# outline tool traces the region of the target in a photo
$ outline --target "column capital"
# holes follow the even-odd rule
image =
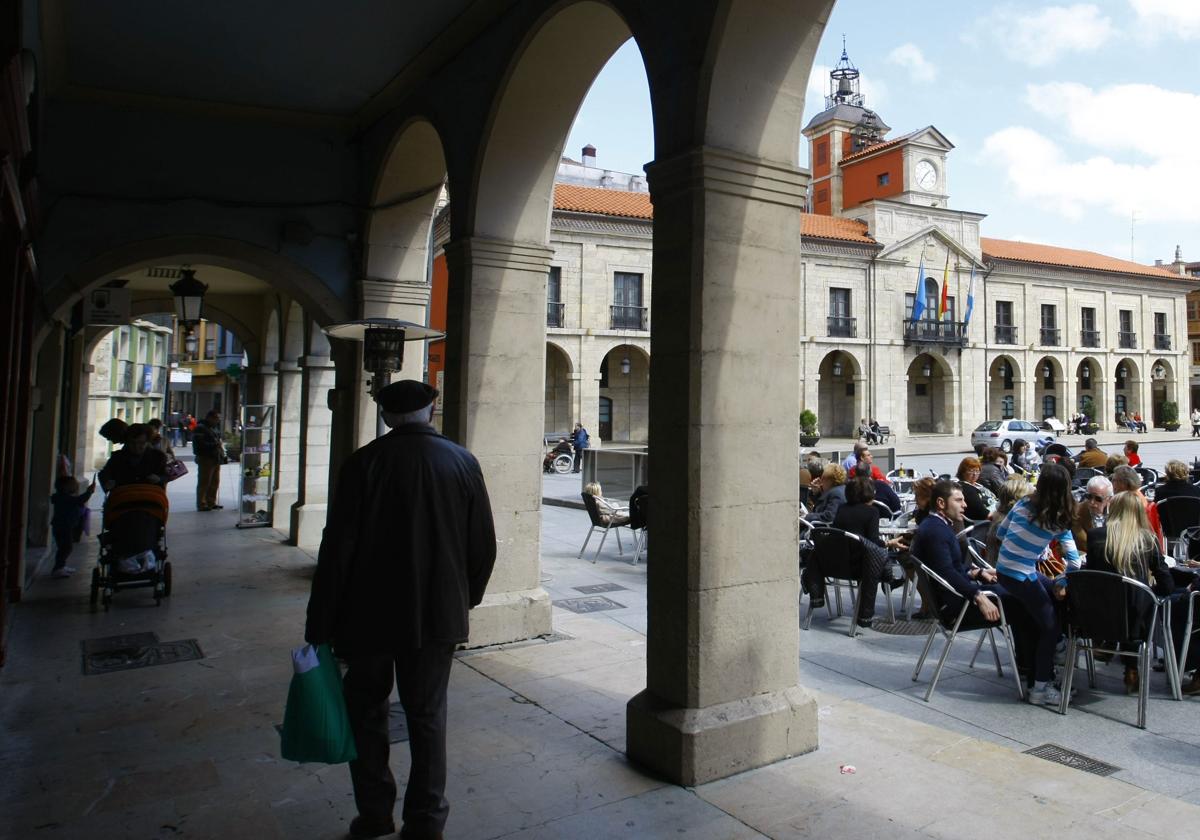
[[[279,373],[296,373],[300,371],[300,365],[295,361],[282,360],[275,363],[274,366],[275,371]]]
[[[327,356],[311,355],[301,357],[298,361],[300,368],[309,369],[334,369],[336,366],[331,357]]]
[[[465,263],[507,270],[526,271],[541,274],[548,272],[554,251],[551,247],[527,243],[519,243],[507,240],[479,236],[453,240],[444,247],[448,262],[461,264]]]
[[[277,363],[274,365],[263,365],[255,368],[253,372],[260,375],[276,375],[278,372]]]
[[[701,146],[664,160],[657,160],[647,165],[646,172],[652,195],[657,200],[692,189],[697,183],[707,192],[716,192],[799,209],[804,208],[807,187],[812,177],[807,170],[710,146]]]

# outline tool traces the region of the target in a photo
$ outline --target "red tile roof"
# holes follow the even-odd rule
[[[910,132],[893,139],[872,145],[858,152],[853,153],[842,158],[839,165],[843,165],[877,153],[896,146],[912,138],[915,132]]]
[[[1065,267],[1131,275],[1147,276],[1158,279],[1184,280],[1188,279],[1161,268],[1141,264],[1093,252],[1032,243],[986,238],[981,238],[982,251],[985,258]]]
[[[589,187],[560,183],[555,183],[554,188],[554,209],[558,210],[652,220],[653,215],[650,197],[648,193]]]
[[[554,206],[556,210],[649,220],[653,218],[653,210],[648,193],[632,192],[602,188],[585,187],[571,184],[555,183]],[[804,213],[802,217],[802,237],[831,239],[870,244],[877,244],[868,234],[866,223],[856,220]]]

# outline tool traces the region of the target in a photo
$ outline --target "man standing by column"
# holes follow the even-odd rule
[[[576,423],[572,435],[572,443],[575,449],[573,469],[573,473],[580,473],[583,456],[583,450],[589,447],[589,437],[588,432],[584,429],[580,423]]]
[[[197,491],[197,511],[217,510],[224,507],[218,503],[218,496],[220,477],[220,467],[225,461],[225,452],[222,438],[220,414],[215,409],[207,413],[202,422],[198,424],[194,433],[192,446],[198,470]]]
[[[349,664],[343,687],[359,757],[349,765],[359,815],[351,822],[350,837],[365,838],[393,834],[396,785],[389,766],[388,711],[394,673],[409,732],[411,767],[403,805],[402,839],[440,838],[450,809],[445,799],[447,689],[454,648],[468,639],[468,611],[481,601],[495,561],[497,546],[489,499],[479,463],[471,453],[439,434],[430,424],[437,390],[421,382],[405,380],[384,387],[376,398],[390,432],[361,448],[342,467],[325,526],[307,614],[305,638],[310,644],[332,643],[338,656]]]

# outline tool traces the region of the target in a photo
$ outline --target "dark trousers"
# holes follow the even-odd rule
[[[424,648],[381,655],[351,656],[344,682],[344,694],[359,758],[349,763],[358,814],[376,821],[391,818],[398,789],[389,765],[388,713],[394,675],[408,728],[411,763],[403,806],[403,820],[407,837],[437,836],[443,830],[450,808],[444,796],[447,771],[446,745],[447,689],[454,645],[431,645]]]
[[[75,539],[74,535],[75,529],[72,525],[52,524],[52,531],[56,547],[56,551],[54,569],[59,569],[64,567],[69,556],[73,549]]]
[[[582,460],[583,456],[583,449],[577,447],[574,453],[573,472],[577,473],[581,471]]]
[[[198,470],[196,498],[198,510],[207,510],[217,504],[220,478],[220,465],[217,459],[207,456],[195,456]]]
[[[1032,636],[1034,680],[1048,683],[1053,677],[1053,661],[1056,644],[1061,634],[1061,627],[1052,593],[1053,581],[1039,574],[1036,580],[1022,580],[1000,573],[999,580],[1009,596],[1023,606],[1030,621],[1028,631]],[[1015,623],[1014,630],[1027,627],[1022,620]],[[1018,641],[1019,646],[1024,647],[1026,643],[1023,639]]]

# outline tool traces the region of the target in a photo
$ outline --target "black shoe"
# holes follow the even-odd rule
[[[867,629],[871,629],[873,622],[873,618],[858,618],[857,623],[858,627]]]
[[[219,510],[224,509],[224,505],[216,504],[211,507],[212,510]]]
[[[349,830],[349,837],[355,840],[362,838],[374,838],[394,834],[396,830],[394,822],[391,818],[382,819],[365,817],[360,815],[352,820]]]

